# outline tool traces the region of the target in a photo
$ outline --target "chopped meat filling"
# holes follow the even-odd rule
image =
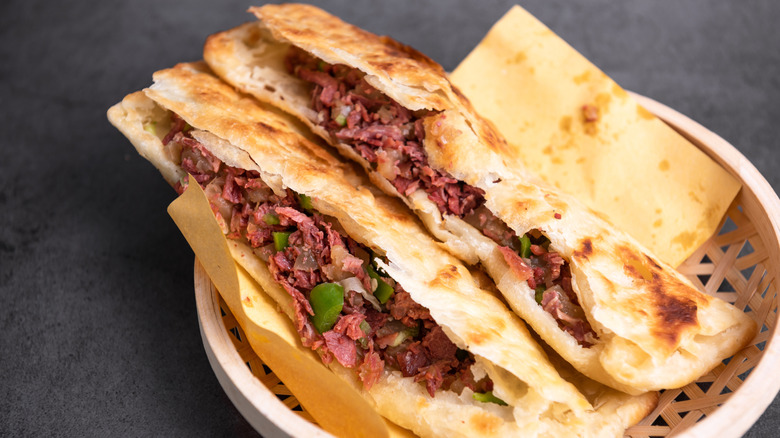
[[[453,390],[459,393],[465,386],[476,392],[492,391],[492,382],[486,377],[476,380],[470,370],[475,358],[451,342],[431,316],[428,310],[415,302],[401,286],[379,270],[373,262],[370,250],[344,234],[337,222],[311,210],[304,198],[288,189],[283,193],[276,193],[261,180],[257,172],[230,167],[218,159],[201,143],[191,135],[193,131],[176,114],[172,114],[171,131],[163,138],[168,154],[202,186],[209,200],[213,211],[228,238],[242,241],[252,247],[256,255],[267,262],[274,279],[293,299],[295,325],[304,345],[320,352],[325,363],[335,360],[346,368],[355,368],[366,389],[376,383],[386,368],[396,370],[424,385],[432,398],[438,390]],[[323,283],[340,283],[344,291],[343,307],[332,327],[320,333],[312,321],[314,310],[310,301],[312,288]],[[378,282],[377,277],[393,292],[382,305],[371,292]],[[186,188],[179,183],[175,189],[181,194]]]
[[[560,328],[574,337],[580,345],[586,348],[592,346],[598,338],[592,329],[573,289],[571,273],[568,262],[557,252],[548,250],[550,242],[538,229],[525,234],[527,248],[523,257],[523,243],[509,227],[484,207],[480,207],[470,215],[466,216],[464,220],[479,229],[488,237],[497,243],[505,261],[518,278],[526,281],[529,287],[536,292],[536,302],[546,311],[555,318]]]
[[[516,233],[484,207],[484,191],[430,167],[423,145],[425,134],[422,123],[427,111],[410,111],[367,83],[361,71],[344,65],[331,65],[292,45],[285,59],[288,72],[311,84],[311,106],[317,113],[317,123],[339,142],[349,145],[405,197],[420,189],[424,190],[443,214],[453,214],[465,219],[502,247],[502,253],[510,267],[535,290],[542,286],[548,289],[556,285],[566,292],[570,306],[561,308],[539,304],[555,318],[561,328],[574,336],[581,345],[587,347],[593,344],[595,334],[588,323],[571,287],[571,276],[561,275],[568,270],[568,263],[558,253],[548,251],[546,246],[540,246],[543,239],[532,247],[532,254],[524,258],[518,254],[520,247]],[[566,313],[574,308],[578,311]]]
[[[286,67],[290,73],[313,84],[311,106],[318,114],[316,122],[342,143],[350,145],[402,194],[407,196],[419,189],[424,190],[443,214],[452,214],[462,217],[484,203],[484,192],[431,167],[422,146],[425,134],[422,120],[428,111],[412,112],[368,84],[359,70],[342,65],[330,65],[293,46],[285,59]]]

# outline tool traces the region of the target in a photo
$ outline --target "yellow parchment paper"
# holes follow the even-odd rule
[[[269,366],[291,391],[322,428],[337,436],[346,437],[387,437],[390,429],[394,435],[401,434],[405,431],[392,424],[386,425],[384,419],[353,389],[325,367],[314,352],[303,346],[289,318],[278,310],[276,304],[245,271],[233,259],[226,239],[222,233],[203,191],[192,178],[186,191],[169,205],[168,212],[183,234],[245,333],[251,346],[260,359]]]
[[[677,266],[714,233],[723,215],[740,188],[739,182],[692,144],[641,106],[623,89],[527,11],[516,5],[503,17],[451,75],[451,79],[471,101],[479,113],[493,121],[511,145],[507,158],[511,162],[520,163],[552,184],[574,195],[591,208],[601,213],[617,227],[627,232],[672,266]]]

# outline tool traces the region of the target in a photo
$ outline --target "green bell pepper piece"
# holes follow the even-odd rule
[[[331,329],[336,322],[342,310],[344,302],[344,288],[340,285],[336,283],[320,283],[311,290],[309,299],[314,313],[311,317],[311,321],[317,331],[321,334]]]
[[[484,393],[474,393],[472,396],[474,400],[485,403],[494,403],[503,406],[507,406],[507,403],[494,395],[493,396],[492,390]]]
[[[371,326],[364,320],[359,324],[359,328],[363,331],[365,335],[357,340],[358,344],[364,349],[368,349],[369,346],[368,341],[368,335],[371,331]]]
[[[419,327],[413,327],[409,328],[406,328],[397,333],[396,338],[388,345],[391,347],[395,347],[399,345],[407,339],[417,337],[419,334]]]
[[[268,213],[263,216],[263,218],[264,222],[268,225],[276,225],[280,224],[280,220],[279,220],[278,216],[272,213]]]
[[[275,249],[277,252],[283,250],[288,247],[288,240],[291,232],[273,232],[272,234],[274,242]]]
[[[544,286],[537,286],[535,290],[535,299],[538,304],[542,304],[543,296],[544,292],[548,289]]]
[[[394,288],[387,283],[382,278],[370,264],[366,267],[369,277],[377,281],[377,288],[373,291],[373,295],[378,299],[381,304],[385,304],[388,300],[394,293]]]
[[[305,209],[306,210],[311,210],[313,209],[312,202],[310,197],[304,194],[299,194],[298,196],[300,201],[301,207]]]
[[[519,239],[521,247],[520,252],[520,256],[524,258],[529,258],[531,254],[531,249],[530,251],[531,243],[530,239],[527,234],[525,234]]]

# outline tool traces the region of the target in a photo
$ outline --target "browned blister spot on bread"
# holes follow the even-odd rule
[[[258,27],[250,27],[248,32],[242,42],[248,47],[255,47],[260,41],[262,37],[262,33]],[[211,35],[207,40],[207,45],[212,37],[216,35]],[[216,34],[217,37],[224,34]]]
[[[489,344],[496,341],[500,338],[507,328],[507,320],[500,317],[486,315],[479,318],[473,318],[469,321],[468,330],[465,334],[465,340],[469,346]]]
[[[475,328],[474,330],[468,333],[466,337],[466,341],[471,345],[481,345],[491,337],[483,328]]]
[[[316,37],[317,33],[310,29],[306,28],[296,28],[292,27],[285,30],[288,34],[299,37]]]
[[[206,88],[198,88],[194,94],[201,102],[207,102],[212,103],[216,105],[221,103],[227,101],[227,100],[223,94],[215,90]]]
[[[649,292],[636,304],[647,310],[652,321],[652,331],[656,338],[672,348],[676,347],[683,333],[698,326],[698,318],[697,314],[699,302],[705,303],[707,298],[703,294],[691,293],[690,287],[674,276],[665,271],[652,257],[624,246],[617,246],[616,252],[624,267],[624,272],[635,281],[638,286]]]
[[[261,121],[257,121],[256,123],[255,121],[255,128],[269,135],[273,135],[278,132],[277,128]]]
[[[583,259],[588,259],[593,252],[593,244],[590,237],[585,237],[580,243],[579,247],[573,251],[574,258]]]
[[[457,284],[461,277],[461,275],[458,271],[457,267],[451,264],[448,264],[438,271],[436,277],[430,281],[430,287],[437,287],[442,286],[448,288],[456,288]]]
[[[497,433],[504,421],[499,417],[487,412],[477,412],[472,415],[469,420],[474,427],[475,430],[479,431],[481,436],[489,436]]]
[[[504,320],[500,318],[488,318],[487,323],[491,328],[499,332],[501,332],[506,328],[506,324]]]
[[[491,122],[483,119],[479,119],[481,124],[478,134],[484,144],[497,153],[507,155],[512,154],[514,151],[510,149],[506,140],[497,131]]]
[[[531,206],[532,201],[529,199],[524,199],[520,200],[516,200],[514,205],[516,211],[528,211]]]
[[[669,294],[662,285],[657,283],[653,285],[652,289],[655,301],[654,306],[656,321],[654,332],[658,338],[665,341],[671,346],[676,346],[680,339],[680,335],[688,329],[698,326],[697,312],[698,306],[693,300]]]

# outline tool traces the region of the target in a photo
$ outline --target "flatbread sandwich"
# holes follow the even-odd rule
[[[358,390],[382,416],[422,436],[620,436],[625,428],[645,416],[657,400],[655,392],[630,397],[579,376],[574,384],[564,380],[522,323],[497,297],[477,287],[467,268],[432,241],[401,203],[372,191],[362,177],[301,134],[293,123],[214,77],[203,64],[184,64],[155,73],[152,87],[130,95],[109,110],[109,119],[180,193],[194,180],[203,188],[237,263],[247,270],[290,318],[305,347],[315,350],[330,369]]]
[[[309,5],[287,4],[249,8],[260,19],[208,38],[203,57],[217,75],[242,91],[298,117],[345,156],[362,165],[378,188],[403,200],[450,251],[465,262],[480,266],[495,282],[509,305],[557,352],[583,374],[612,387],[632,394],[689,384],[744,346],[755,335],[756,323],[734,306],[697,290],[685,277],[653,256],[638,243],[570,197],[547,186],[518,163],[506,163],[499,152],[508,146],[491,124],[478,116],[463,95],[450,84],[443,69],[424,55],[389,38],[371,34]]]

